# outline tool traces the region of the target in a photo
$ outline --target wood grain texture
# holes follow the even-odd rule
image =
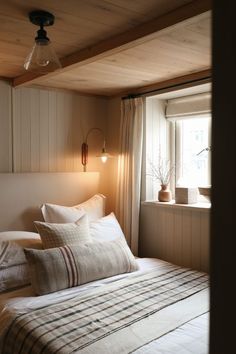
[[[31,24],[28,18],[28,13],[33,10],[38,9],[42,9],[51,12],[55,15],[55,23],[53,27],[48,28],[48,34],[54,45],[56,51],[61,58],[69,55],[83,48],[87,48],[103,40],[133,28],[151,20],[185,4],[191,3],[191,0],[151,0],[130,2],[117,0],[71,0],[65,1],[49,0],[15,0],[13,1],[1,1],[0,24],[0,51],[3,67],[0,68],[0,75],[12,77],[18,76],[24,73],[22,65],[25,58],[33,44],[35,32],[38,28]]]
[[[137,3],[137,10],[133,4],[128,6],[123,3],[112,3],[102,0],[98,3],[91,0],[83,6],[79,17],[81,21],[81,13],[89,19],[93,18],[94,22],[91,27],[95,30],[90,33],[91,37],[82,29],[87,28],[86,20],[78,24],[82,26],[80,34],[74,22],[68,24],[68,33],[64,33],[62,41],[64,45],[61,51],[65,55],[61,55],[62,69],[52,73],[42,76],[31,73],[23,73],[22,69],[16,76],[17,66],[14,70],[14,86],[25,85],[35,83],[49,87],[64,88],[76,90],[80,92],[110,96],[115,95],[180,76],[208,69],[211,65],[210,44],[211,12],[211,0],[182,1],[155,1],[149,0],[141,5]],[[98,22],[103,24],[109,30],[105,35],[99,37],[99,24],[97,32],[95,29]],[[78,12],[80,4],[71,6],[69,1],[67,6],[63,6],[69,14],[74,9],[73,15]],[[118,24],[121,19],[123,15],[123,22],[119,29],[111,29],[109,26]],[[77,50],[75,50],[75,32],[78,33],[77,42],[80,37],[82,42],[77,44]],[[105,16],[110,15],[109,21],[102,17],[102,9],[106,12]],[[51,4],[53,8],[58,9],[53,0]],[[9,69],[5,68],[5,75],[8,76]],[[17,54],[17,47],[13,51]],[[88,9],[92,12],[87,14]],[[54,31],[54,26],[50,30]],[[5,6],[6,13],[8,8]],[[83,42],[86,37],[87,41]]]
[[[151,90],[156,85],[163,82],[181,77],[187,81],[191,80],[191,76],[198,72],[202,73],[198,77],[209,75],[209,69],[211,66],[210,13],[208,12],[153,34],[151,39],[148,37],[142,37],[141,43],[128,43],[125,48],[118,48],[114,51],[110,52],[105,51],[103,56],[91,56],[90,60],[81,59],[80,63],[69,66],[65,69],[34,79],[34,76],[30,73],[23,77],[15,78],[14,85],[28,84],[30,82],[35,82],[43,86],[49,86],[59,88],[66,88],[80,91],[91,94],[97,94],[111,96],[129,93],[131,91],[135,93],[143,93],[142,88]],[[166,85],[176,84],[174,82],[166,82]]]

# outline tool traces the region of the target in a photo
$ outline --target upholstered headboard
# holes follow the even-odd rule
[[[99,173],[95,172],[72,172],[70,173],[0,173],[0,231],[13,230],[20,230],[35,231],[33,223],[34,220],[42,220],[40,206],[45,202],[56,204],[71,206],[82,202],[99,192]]]

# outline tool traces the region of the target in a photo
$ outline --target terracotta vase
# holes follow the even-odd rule
[[[161,202],[167,202],[171,201],[172,197],[172,194],[170,190],[167,185],[161,185],[161,188],[158,193],[158,200]]]

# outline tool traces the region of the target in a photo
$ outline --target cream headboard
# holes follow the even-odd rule
[[[40,206],[46,202],[63,205],[71,206],[84,201],[99,192],[99,172],[72,172],[70,173],[16,173],[12,174],[8,173],[0,173],[0,231],[13,230],[20,230],[35,231],[33,223],[34,220],[42,220]]]

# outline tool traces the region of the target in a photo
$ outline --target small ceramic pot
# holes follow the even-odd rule
[[[168,202],[172,200],[172,194],[170,188],[169,190],[167,185],[161,185],[161,188],[158,193],[158,200],[161,202]]]

